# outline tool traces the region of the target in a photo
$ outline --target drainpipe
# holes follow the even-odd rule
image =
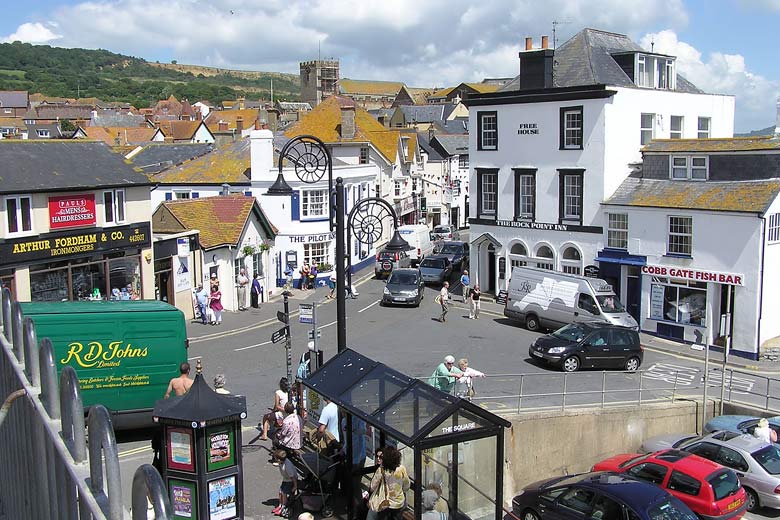
[[[26,389],[20,389],[12,393],[11,393],[0,408],[0,425],[1,427],[9,410],[14,401],[18,398],[26,394]]]

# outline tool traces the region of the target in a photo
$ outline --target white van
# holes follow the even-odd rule
[[[398,227],[398,231],[402,238],[408,242],[412,248],[408,253],[412,261],[412,265],[415,266],[426,256],[432,254],[434,245],[430,236],[430,229],[425,224],[418,224],[416,225],[405,225]]]
[[[632,328],[638,331],[638,325],[632,316],[628,314],[614,292],[612,286],[603,280],[541,269],[525,267],[513,267],[504,312],[506,317],[524,322],[529,330],[535,331],[544,328],[555,329],[570,323],[580,321],[599,321]]]

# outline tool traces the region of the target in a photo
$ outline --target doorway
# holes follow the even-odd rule
[[[626,268],[626,309],[631,316],[635,319],[637,323],[640,323],[641,305],[641,274],[639,266],[629,265]]]
[[[488,248],[488,258],[487,262],[488,266],[488,289],[487,287],[489,293],[496,294],[496,257],[494,245],[490,244]]]

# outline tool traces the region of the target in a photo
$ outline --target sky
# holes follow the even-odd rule
[[[518,72],[518,52],[529,35],[538,47],[542,35],[551,35],[554,21],[558,46],[585,26],[625,34],[649,50],[652,42],[656,52],[677,56],[678,71],[705,92],[736,95],[735,132],[765,128],[775,123],[780,85],[777,29],[780,24],[780,0],[428,0],[34,0],[5,2],[0,22],[0,41],[19,41],[63,47],[100,48],[149,60],[259,71],[299,73],[299,62],[320,58],[339,59],[341,78],[401,81],[412,87],[444,87],[491,77],[514,77]]]

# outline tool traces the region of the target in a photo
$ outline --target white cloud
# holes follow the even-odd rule
[[[25,43],[40,44],[49,43],[62,37],[52,30],[57,28],[53,22],[46,25],[38,22],[32,23],[28,22],[20,25],[14,33],[1,39],[2,42],[9,42],[20,41]]]
[[[737,132],[765,128],[774,122],[776,114],[776,100],[780,92],[780,81],[768,79],[750,71],[742,55],[713,52],[704,60],[700,51],[688,43],[679,40],[676,33],[670,30],[665,30],[660,32],[647,34],[640,40],[640,45],[648,49],[654,41],[654,51],[677,56],[678,71],[705,92],[731,94],[736,96],[736,116],[735,126]]]

